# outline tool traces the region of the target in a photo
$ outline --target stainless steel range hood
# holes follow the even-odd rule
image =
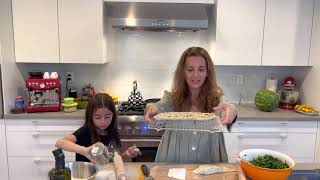
[[[124,30],[156,31],[191,31],[204,30],[208,29],[208,18],[211,13],[213,4],[199,4],[195,3],[191,4],[181,3],[153,3],[131,2],[105,2],[105,4],[108,16],[111,17],[112,27],[117,28]]]

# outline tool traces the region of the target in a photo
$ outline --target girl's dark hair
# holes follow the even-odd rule
[[[113,114],[113,115],[111,123],[105,130],[111,138],[114,143],[116,143],[115,145],[119,147],[121,146],[120,137],[120,135],[117,128],[117,116],[116,109],[111,97],[108,94],[104,93],[98,93],[90,99],[90,100],[87,107],[85,117],[85,122],[84,126],[88,127],[90,131],[91,135],[91,139],[92,143],[95,143],[100,141],[99,135],[95,126],[93,122],[93,115],[95,111],[99,108],[108,108]]]

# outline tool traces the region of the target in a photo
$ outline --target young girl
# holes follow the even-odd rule
[[[57,147],[67,151],[76,152],[76,161],[96,161],[91,157],[91,153],[92,146],[96,143],[102,143],[107,146],[114,145],[117,150],[121,147],[120,136],[117,127],[117,117],[116,110],[111,97],[107,94],[103,93],[99,93],[92,97],[89,102],[86,110],[85,119],[85,124],[73,133],[66,136],[56,141],[56,145]],[[133,158],[137,156],[140,152],[136,145],[128,148],[125,152],[120,155],[124,158]]]

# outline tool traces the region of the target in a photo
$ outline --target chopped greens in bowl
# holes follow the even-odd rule
[[[259,156],[255,158],[254,158],[249,162],[253,165],[264,168],[275,169],[284,169],[289,168],[289,165],[285,162],[281,161],[281,160],[270,155],[265,155],[263,156]]]

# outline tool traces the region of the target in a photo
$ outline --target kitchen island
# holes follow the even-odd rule
[[[170,166],[170,168],[174,168],[179,167],[179,168],[189,166],[192,164],[185,165],[187,164],[173,164],[167,165],[169,164],[163,163],[148,162],[146,163],[125,163],[126,172],[127,172],[128,179],[137,180],[143,180],[143,174],[140,168],[142,164],[148,165],[146,166],[150,169],[157,166],[159,167],[161,166],[163,167]],[[320,164],[308,163],[297,163],[293,169],[294,170],[313,170],[318,169],[320,168]],[[114,177],[115,176],[112,164],[107,164],[103,169],[104,172],[103,175],[109,175],[109,177]],[[200,178],[195,176],[187,176],[189,177],[185,179],[202,179],[206,178],[203,176],[205,178]],[[246,179],[244,175],[242,174],[241,173],[238,179],[240,180],[244,180]],[[156,180],[160,180],[171,179],[168,177],[163,177],[162,175],[162,178],[156,178]],[[222,178],[226,180],[230,180],[226,177],[219,176]],[[152,170],[151,175],[152,175],[156,174]],[[192,166],[197,167],[198,165],[193,164]],[[233,165],[240,165],[238,164],[230,164]],[[242,171],[240,167],[239,171]],[[230,177],[234,177],[232,176],[227,176]]]

